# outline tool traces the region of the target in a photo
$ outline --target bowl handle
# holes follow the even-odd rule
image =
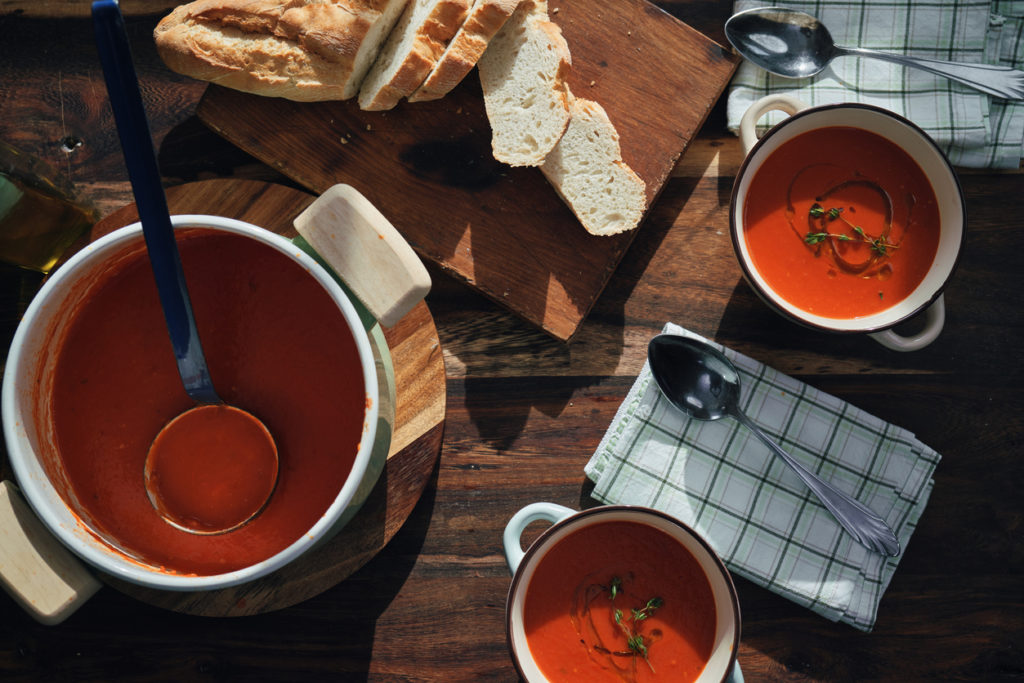
[[[34,618],[41,623],[51,625],[61,623],[99,590],[101,584],[86,567],[47,530],[34,512],[29,507],[16,487],[10,481],[1,481],[0,486],[0,579],[6,591]]]
[[[790,115],[792,115],[810,106],[799,99],[788,95],[776,94],[763,97],[751,104],[742,117],[739,126],[739,134],[744,154],[748,154],[758,140],[756,129],[757,122],[764,115],[771,111],[783,111]]]
[[[294,219],[293,223],[300,236],[334,272],[347,288],[365,307],[375,320],[385,327],[392,327],[430,291],[431,279],[422,262],[404,238],[370,201],[353,187],[345,184],[336,184],[325,191]]]
[[[554,524],[576,513],[576,511],[558,504],[546,502],[537,502],[528,505],[519,510],[508,522],[503,533],[503,543],[505,555],[511,573],[515,573],[525,554],[521,545],[521,537],[527,526],[537,520],[545,520]]]
[[[929,345],[938,337],[944,326],[945,314],[943,294],[941,295],[925,310],[925,327],[918,334],[911,336],[902,336],[889,329],[868,335],[882,345],[892,350],[905,352],[918,350]]]

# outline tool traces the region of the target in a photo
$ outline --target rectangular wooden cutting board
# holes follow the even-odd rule
[[[562,341],[573,337],[637,233],[609,237],[589,236],[537,168],[511,168],[492,159],[490,133],[475,69],[451,94],[435,102],[403,103],[387,112],[361,112],[355,102],[298,103],[209,86],[200,103],[197,116],[212,130],[317,194],[338,182],[349,183],[371,200],[422,256]],[[737,68],[737,57],[718,44],[645,0],[550,0],[550,18],[561,27],[572,54],[573,69],[568,84],[575,95],[601,102],[619,132],[624,161],[646,182],[648,209],[661,191],[675,165]]]

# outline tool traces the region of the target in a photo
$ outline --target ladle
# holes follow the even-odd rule
[[[735,367],[720,351],[696,339],[670,334],[660,334],[649,342],[648,355],[651,372],[662,392],[670,402],[687,415],[700,420],[716,420],[729,415],[748,428],[777,455],[785,461],[854,538],[872,551],[891,556],[899,555],[900,543],[894,532],[879,515],[810,472],[765,434],[739,407],[740,387],[739,375]]]
[[[262,510],[276,485],[279,458],[274,440],[264,425],[254,416],[238,408],[226,406],[215,391],[203,353],[159,173],[158,165],[121,12],[116,0],[98,0],[91,5],[95,34],[107,87],[142,227],[147,249],[178,368],[186,392],[198,405],[167,423],[150,446],[143,474],[148,497],[166,521],[185,531],[200,534],[225,533],[246,524]],[[229,432],[240,437],[230,441],[224,438]]]
[[[1017,100],[1024,100],[1024,72],[1003,66],[945,61],[836,45],[829,31],[817,18],[800,11],[783,8],[766,7],[747,10],[733,15],[725,24],[726,37],[739,53],[749,61],[771,73],[788,78],[803,78],[818,74],[835,58],[841,56],[858,56],[878,59],[925,70],[961,83],[998,98]]]

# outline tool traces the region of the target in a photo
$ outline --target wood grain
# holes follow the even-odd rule
[[[418,500],[439,457],[445,413],[445,374],[443,358],[434,323],[426,304],[421,302],[395,325],[383,331],[392,355],[397,393],[394,432],[383,475],[359,512],[337,535],[271,575],[242,586],[215,591],[180,593],[152,590],[102,575],[102,579],[122,592],[150,604],[167,609],[202,616],[245,616],[281,609],[318,595],[351,575],[381,550],[402,526]],[[218,179],[172,187],[166,193],[171,214],[209,213],[250,222],[287,237],[296,236],[292,222],[315,198],[301,190],[253,181]],[[137,208],[132,203],[103,220],[92,230],[92,239],[138,220]]]
[[[597,238],[586,233],[537,168],[508,168],[490,155],[490,132],[475,72],[441,101],[402,105],[388,112],[362,112],[354,102],[298,103],[255,96],[210,86],[199,106],[198,116],[216,132],[307,188],[319,193],[337,182],[352,184],[378,206],[421,255],[560,340],[573,337],[637,233]],[[655,200],[682,154],[702,124],[737,65],[735,57],[713,41],[644,0],[622,0],[597,6],[552,0],[550,17],[560,26],[573,54],[569,86],[576,95],[601,102],[620,135],[623,158],[647,184],[647,207]],[[656,54],[659,68],[650,68]]]
[[[560,342],[436,266],[429,302],[448,372],[445,432],[441,457],[417,505],[389,544],[359,571],[315,598],[272,613],[237,619],[199,618],[154,607],[114,590],[104,590],[57,628],[40,627],[12,603],[0,604],[0,676],[6,681],[363,681],[389,683],[518,681],[505,644],[504,606],[510,579],[499,545],[504,523],[524,504],[543,499],[575,507],[593,505],[582,470],[643,363],[646,341],[671,319],[914,432],[942,455],[932,498],[883,599],[876,629],[866,634],[823,619],[759,586],[737,578],[744,623],[739,660],[749,682],[1015,681],[1024,676],[1024,463],[1020,455],[1024,423],[1024,305],[1024,250],[1019,249],[1024,203],[1020,175],[961,172],[969,213],[967,246],[947,293],[948,325],[934,345],[913,355],[890,352],[864,337],[834,337],[796,327],[769,311],[744,283],[728,238],[728,203],[740,145],[726,129],[721,98],[570,344]],[[132,197],[104,100],[88,23],[76,18],[36,20],[3,14],[6,43],[0,65],[0,137],[71,166],[72,177],[111,212]],[[133,40],[166,182],[171,185],[209,177],[282,179],[282,175],[224,141],[192,116],[204,87],[165,71],[146,42],[157,18],[133,18]],[[732,11],[732,0],[675,0],[656,4],[710,36]],[[37,281],[2,282],[3,320],[14,321]],[[71,155],[59,150],[62,103],[66,126],[85,142]]]

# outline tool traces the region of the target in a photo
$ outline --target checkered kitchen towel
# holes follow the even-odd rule
[[[849,535],[781,459],[771,453],[754,435],[730,417],[712,423],[688,418],[664,399],[646,363],[585,470],[595,486],[592,496],[605,503],[639,505],[654,508],[679,518],[706,538],[731,571],[807,607],[833,621],[844,621],[866,632],[874,626],[879,602],[895,571],[900,557],[887,558],[867,550]],[[740,370],[741,404],[745,412],[805,466],[880,514],[894,528],[904,550],[933,489],[932,474],[941,456],[906,431],[729,349],[722,349]],[[669,323],[664,332],[701,337]]]
[[[752,102],[769,93],[787,93],[812,105],[850,101],[874,104],[905,116],[928,132],[956,166],[983,168],[1018,168],[1024,155],[1024,103],[996,99],[929,72],[868,58],[839,57],[820,75],[805,79],[786,79],[772,75],[744,60],[731,83],[727,109],[728,125],[735,132],[742,116]],[[937,3],[918,0],[735,0],[735,11],[776,4],[812,13],[827,26],[837,44],[954,61],[1000,64],[1024,70],[1024,0],[943,0]],[[762,125],[773,125],[786,116],[775,111],[760,120]]]

